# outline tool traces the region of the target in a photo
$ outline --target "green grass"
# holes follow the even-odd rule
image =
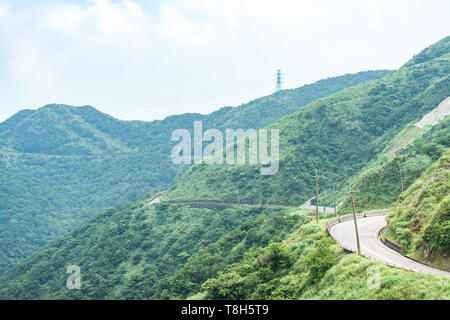
[[[210,299],[330,299],[373,299],[377,300],[406,299],[410,300],[431,299],[450,299],[450,279],[441,277],[397,269],[359,256],[355,254],[347,254],[325,233],[325,221],[321,220],[320,224],[310,223],[300,227],[283,241],[277,245],[280,249],[278,254],[273,254],[273,250],[270,246],[249,252],[241,262],[231,265],[216,278],[207,280],[202,287],[203,291],[194,297]],[[379,271],[380,289],[367,285],[372,283],[373,270]],[[276,267],[270,267],[270,260],[275,260]],[[284,261],[289,261],[289,263],[279,263]]]
[[[406,253],[417,259],[433,266],[439,267],[445,270],[450,270],[450,153],[450,148],[446,153],[437,161],[431,166],[401,195],[388,216],[389,232],[388,236],[402,245]]]

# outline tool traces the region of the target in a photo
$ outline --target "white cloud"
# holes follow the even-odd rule
[[[182,45],[214,45],[219,40],[212,22],[207,20],[201,21],[195,21],[179,11],[174,5],[166,5],[161,8],[160,13],[160,20],[156,27],[157,30],[161,36],[169,38]]]
[[[92,0],[86,5],[57,4],[50,7],[47,13],[42,16],[40,23],[44,26],[57,32],[61,32],[68,36],[75,36],[82,40],[93,40],[102,43],[113,43],[124,46],[131,46],[135,49],[141,46],[145,46],[150,37],[152,31],[150,15],[144,11],[140,5],[135,1],[127,0],[117,3],[113,3],[109,0]]]
[[[0,2],[0,21],[4,21],[5,18],[8,12],[8,8],[6,4],[1,4]]]
[[[66,5],[62,6],[59,6],[55,8],[47,14],[41,18],[42,24],[61,31],[70,32],[80,31],[82,24],[86,19],[86,12],[80,6],[72,5]]]
[[[39,52],[37,50],[35,46],[28,42],[19,40],[16,44],[15,53],[9,63],[9,71],[14,80],[22,84],[23,88],[32,92],[37,92],[50,89],[52,84],[52,80],[51,69],[47,67]]]

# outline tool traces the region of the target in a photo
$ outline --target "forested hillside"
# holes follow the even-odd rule
[[[350,86],[385,75],[389,71],[369,71],[324,80],[296,89],[282,91],[277,94],[261,98],[235,108],[227,107],[207,115],[191,114],[172,116],[160,121],[147,122],[137,121],[121,121],[100,112],[90,106],[76,107],[61,105],[49,105],[34,111],[25,109],[0,124],[0,227],[0,274],[11,266],[51,240],[70,231],[81,222],[95,214],[119,202],[133,199],[154,189],[164,189],[188,167],[175,165],[170,161],[170,152],[173,145],[170,141],[172,131],[181,128],[192,130],[194,120],[202,120],[204,128],[260,128],[296,110],[306,104]]]
[[[447,37],[418,55],[426,58],[412,60],[400,69],[379,79],[364,83],[341,91],[331,96],[316,101],[267,127],[280,130],[280,171],[274,176],[262,176],[257,166],[239,165],[213,165],[199,164],[192,167],[179,179],[173,185],[163,198],[169,200],[208,199],[235,202],[239,194],[240,201],[250,203],[272,203],[298,205],[313,196],[315,184],[313,176],[316,168],[325,179],[321,180],[321,188],[329,189],[357,174],[383,151],[407,124],[418,121],[427,113],[438,106],[450,93],[450,37]]]
[[[297,209],[253,208],[243,206],[221,211],[194,209],[178,205],[156,204],[147,207],[142,200],[108,210],[87,222],[68,235],[52,242],[34,255],[5,273],[0,280],[0,298],[7,299],[250,299],[450,299],[450,279],[397,269],[351,254],[346,254],[335,241],[327,236],[324,220],[317,225],[308,213]],[[82,283],[81,290],[70,290],[66,288],[67,268],[72,263],[80,267]],[[368,268],[379,268],[382,278],[380,290],[374,290],[367,286]]]
[[[416,259],[450,272],[450,151],[448,148],[442,157],[427,169],[405,192],[401,194],[397,202],[394,206],[388,217],[388,231],[386,235],[391,239],[402,245],[405,253],[410,255]]]
[[[358,211],[389,208],[396,202],[398,197],[402,191],[402,179],[404,191],[435,161],[446,152],[450,146],[450,117],[447,117],[444,121],[430,128],[425,128],[421,130],[414,125],[409,125],[400,134],[375,163],[358,175],[353,185],[355,189],[359,190],[358,197]],[[415,140],[403,149],[397,150],[396,154],[389,158],[389,152],[399,144],[407,137],[409,132],[414,132]],[[346,213],[352,211],[351,201],[348,196],[340,209],[340,213]],[[400,176],[400,167],[402,171]]]
[[[148,206],[143,199],[108,210],[76,228],[72,233],[50,243],[32,256],[6,272],[0,281],[0,299],[143,299],[152,297],[164,278],[176,272],[181,264],[185,263],[190,256],[217,242],[223,235],[228,234],[227,251],[233,249],[231,254],[223,263],[239,260],[247,249],[267,245],[270,241],[283,239],[285,235],[310,220],[303,215],[292,215],[279,209],[239,207],[222,210],[192,209],[186,206],[161,204]],[[82,290],[67,290],[66,285],[67,274],[66,269],[69,264],[80,266],[83,280]],[[213,260],[203,268],[214,267]],[[224,246],[223,241],[219,241],[217,246]],[[221,268],[219,263],[214,268]],[[214,276],[214,272],[208,274]]]
[[[346,254],[338,244],[326,234],[324,221],[318,225],[313,222],[302,226],[283,241],[270,244],[263,248],[256,248],[247,252],[242,260],[236,263],[227,265],[218,275],[203,282],[198,292],[190,296],[191,299],[326,299],[440,299],[450,299],[450,280],[446,278],[401,270],[380,263],[354,254]],[[368,277],[372,274],[369,270],[378,270],[381,276],[380,287],[376,289],[370,287]]]
[[[153,298],[234,299],[450,299],[450,279],[397,269],[345,252],[326,234],[325,217],[316,225],[310,213],[296,209],[245,206],[244,203],[300,204],[313,194],[313,175],[317,167],[327,188],[332,188],[335,181],[350,181],[394,144],[400,133],[419,120],[447,97],[450,91],[450,36],[418,55],[399,70],[378,79],[357,85],[311,103],[266,127],[280,129],[280,170],[275,176],[262,176],[258,166],[197,164],[188,169],[162,196],[162,200],[220,200],[240,204],[222,211],[190,208],[186,205],[161,203],[150,205],[144,204],[149,197],[111,209],[91,219],[67,235],[52,242],[24,261],[19,263],[0,278],[0,298],[9,299],[73,299]],[[425,132],[408,148],[392,155],[394,159],[402,154],[430,158],[422,164],[428,165],[446,149],[447,120]],[[80,290],[68,290],[65,286],[67,265],[80,265],[83,284]],[[378,267],[382,275],[381,290],[372,290],[367,285],[368,267]],[[433,236],[442,234],[447,226],[430,218]],[[441,200],[428,199],[425,203],[441,203]],[[415,187],[413,183],[405,195]]]

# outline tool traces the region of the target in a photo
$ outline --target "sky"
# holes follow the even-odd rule
[[[147,120],[162,119],[169,115],[190,112],[209,113],[224,106],[236,106],[262,96],[273,93],[276,87],[276,69],[282,69],[282,88],[294,88],[328,77],[374,69],[397,69],[424,48],[450,34],[450,1],[446,0],[275,0],[141,0],[61,0],[0,0],[0,122],[22,109],[36,109],[50,103],[59,103],[73,105],[91,105],[103,112],[123,120]]]

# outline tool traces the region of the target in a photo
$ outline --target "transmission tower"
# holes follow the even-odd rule
[[[277,69],[277,77],[276,92],[279,92],[281,89],[282,82],[281,75],[281,70],[279,69]]]

